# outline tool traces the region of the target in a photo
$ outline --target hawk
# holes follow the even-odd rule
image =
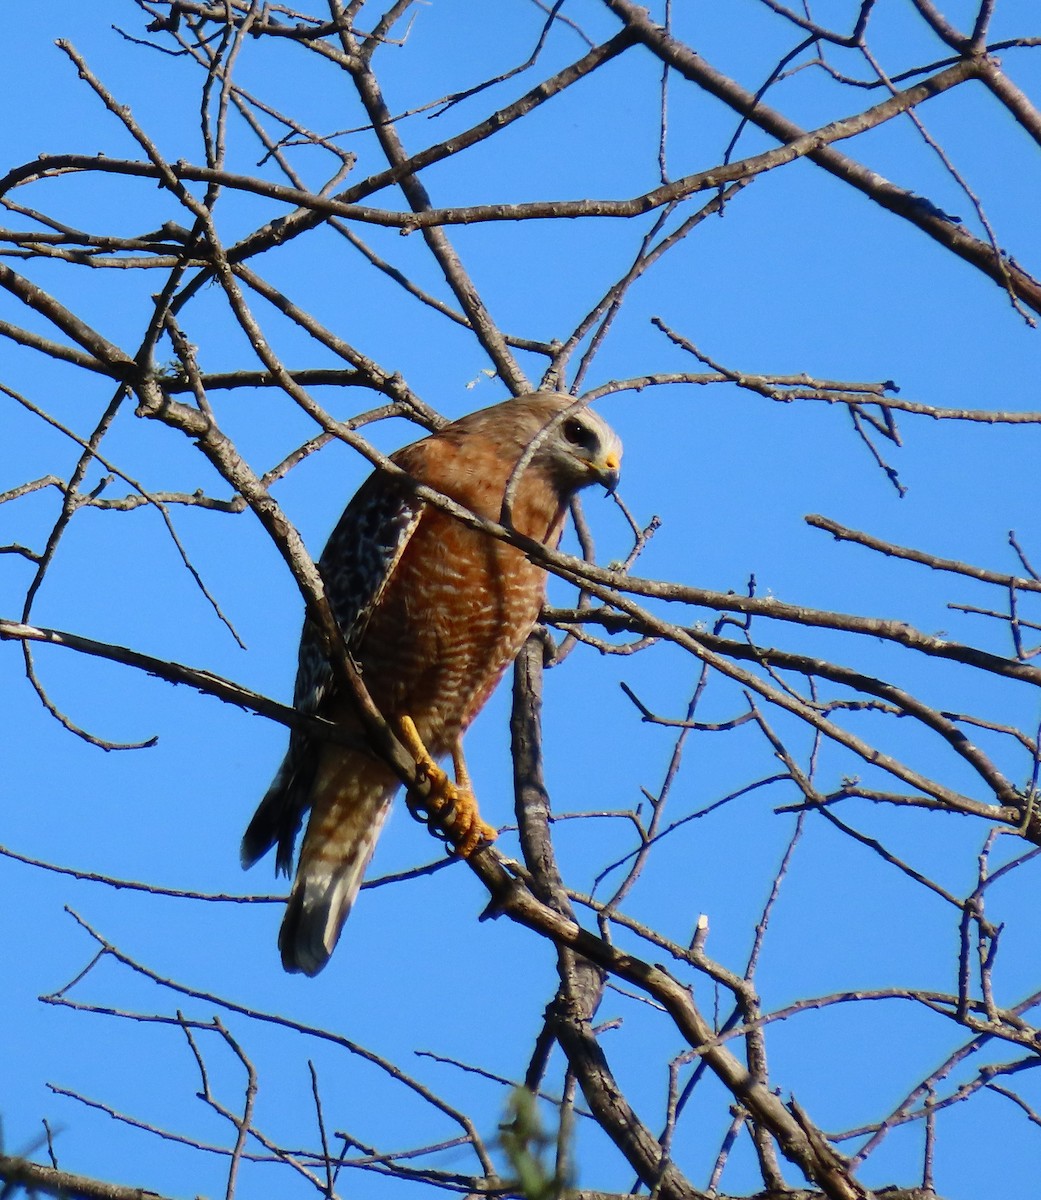
[[[496,833],[479,818],[461,749],[461,738],[530,634],[543,604],[546,572],[516,547],[471,528],[417,497],[409,486],[378,470],[367,479],[342,514],[318,562],[333,612],[373,702],[436,787],[440,783],[453,808],[449,835],[461,857]],[[351,697],[338,690],[315,628],[304,622],[294,696],[296,709],[329,719],[357,737],[357,749],[292,731],[287,755],[243,836],[242,863],[247,869],[277,844],[276,870],[290,874],[295,839],[306,811],[311,810],[278,943],[285,970],[314,976],[327,962],[356,896],[400,780],[375,750],[367,751],[364,729]],[[617,485],[622,448],[619,438],[603,420],[567,394],[538,391],[470,414],[393,454],[390,459],[416,481],[437,490],[479,516],[499,522],[507,492],[513,528],[548,547],[557,546],[571,497],[594,481],[612,490]],[[455,788],[432,761],[450,753],[454,764]]]

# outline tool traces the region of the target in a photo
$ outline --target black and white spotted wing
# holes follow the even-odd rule
[[[423,504],[378,474],[371,476],[348,505],[328,541],[318,563],[333,613],[350,651],[360,644],[370,616],[375,608],[422,514]],[[305,623],[301,644],[293,705],[306,712],[319,712],[329,692],[331,672],[312,628]]]
[[[346,507],[318,562],[332,610],[350,651],[359,647],[367,623],[422,515],[423,503],[378,473],[370,477]],[[241,854],[244,866],[252,864],[277,842],[276,870],[290,874],[295,837],[310,805],[310,794],[318,759],[317,747],[307,734],[292,729],[288,752],[243,838]],[[300,644],[293,705],[302,712],[321,714],[333,692],[333,676],[312,623],[305,621]]]

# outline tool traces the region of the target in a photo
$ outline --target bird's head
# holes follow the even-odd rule
[[[600,416],[587,407],[577,407],[575,397],[561,393],[541,393],[530,397],[531,415],[541,426],[528,443],[532,447],[531,462],[548,473],[562,492],[571,493],[594,483],[599,483],[612,493],[619,484],[622,445],[618,435]]]

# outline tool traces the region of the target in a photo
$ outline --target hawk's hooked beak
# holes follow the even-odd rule
[[[589,463],[590,469],[594,475],[597,482],[604,486],[608,493],[615,493],[620,481],[620,474],[621,452],[620,448],[612,447]]]

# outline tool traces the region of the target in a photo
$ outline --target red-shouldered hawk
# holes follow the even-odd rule
[[[545,571],[517,548],[471,529],[421,499],[379,470],[364,483],[342,515],[318,563],[333,612],[375,704],[421,762],[424,746],[434,758],[452,753],[459,791],[470,793],[460,740],[532,630],[544,601]],[[248,868],[277,843],[276,869],[289,874],[295,838],[306,810],[311,811],[279,940],[284,969],[314,975],[326,964],[356,896],[399,781],[377,753],[316,740],[294,731],[283,763],[243,837],[242,862]],[[559,541],[569,500],[578,489],[597,481],[612,490],[618,479],[622,443],[607,424],[569,395],[535,392],[471,414],[390,456],[410,477],[443,493],[480,516],[499,521],[510,478],[526,454],[531,455],[513,485],[511,513],[515,529],[551,548]],[[314,628],[304,623],[293,704],[300,710],[322,715],[366,741],[352,698],[337,691]],[[478,818],[470,794],[470,815],[455,843],[464,856],[493,831]]]

